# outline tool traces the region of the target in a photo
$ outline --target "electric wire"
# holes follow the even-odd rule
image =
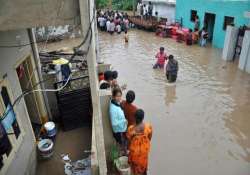
[[[12,104],[10,109],[4,112],[0,119],[0,121],[4,119],[13,108],[24,96],[32,93],[41,91],[44,92],[57,92],[63,90],[67,85],[70,80],[72,73],[71,73],[66,82],[61,88],[55,89],[45,89],[27,90],[25,91],[14,100],[13,104]],[[93,15],[92,19],[90,22],[87,33],[86,34],[83,41],[77,46],[73,49],[78,49],[83,46],[86,42],[88,38],[90,32],[90,37],[88,46],[86,54],[86,58],[90,49],[90,44],[91,46],[93,32],[92,31],[92,24],[95,18],[95,15]],[[31,43],[23,45],[13,46],[0,46],[1,47],[14,47],[27,46],[38,42],[31,42]],[[34,88],[38,86],[38,85],[47,81],[51,79],[52,78],[48,78],[48,79],[40,81],[33,86],[32,88]],[[76,55],[76,53],[74,53],[71,57],[67,64],[71,63],[74,58]],[[61,71],[57,71],[56,74],[57,74]],[[84,61],[83,59],[82,63]]]

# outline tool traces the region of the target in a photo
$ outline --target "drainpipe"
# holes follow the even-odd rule
[[[41,70],[41,66],[39,54],[38,48],[36,42],[35,34],[35,30],[33,27],[32,29],[28,29],[28,31],[31,43],[32,43],[31,45],[33,53],[35,63],[37,70],[39,81],[43,81],[42,73]],[[48,98],[46,92],[42,92],[43,99],[44,103],[47,113],[49,119],[52,120],[52,116],[49,105],[48,100]],[[41,83],[40,85],[42,89],[45,89],[45,87],[44,83]]]

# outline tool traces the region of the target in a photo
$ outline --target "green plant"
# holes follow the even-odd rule
[[[110,158],[113,164],[115,163],[115,160],[117,160],[119,156],[119,150],[117,146],[118,145],[112,145],[110,154]]]
[[[134,0],[113,0],[112,3],[112,5],[113,9],[120,10],[132,10],[133,8],[133,4]]]
[[[115,10],[132,10],[133,8],[133,2],[134,4],[136,0],[112,0],[112,8]],[[109,0],[96,0],[96,6],[98,9],[105,8],[108,6],[109,2]]]
[[[104,8],[108,6],[108,0],[96,0],[96,5],[97,9],[99,9]]]

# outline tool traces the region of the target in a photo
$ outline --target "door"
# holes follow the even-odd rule
[[[18,75],[19,81],[23,92],[27,90],[33,90],[33,85],[34,87],[35,82],[37,82],[34,73],[35,75],[35,69],[32,63],[31,58],[29,55],[16,69]],[[32,125],[37,124],[41,124],[40,112],[37,101],[35,93],[33,93],[26,95],[24,98],[27,108],[27,109]]]
[[[204,27],[207,29],[209,36],[208,41],[212,42],[213,38],[214,28],[215,23],[216,15],[212,13],[205,13],[204,23]]]

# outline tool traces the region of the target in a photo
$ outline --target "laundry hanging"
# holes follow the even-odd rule
[[[2,155],[7,154],[7,156],[10,152],[12,147],[11,148],[11,144],[9,140],[5,129],[1,123],[0,124],[0,166],[1,168]]]
[[[3,114],[3,118],[1,118],[1,123],[7,132],[12,126],[12,125],[16,119],[15,112],[14,114],[13,107],[9,104],[6,109],[6,111],[4,115]]]
[[[21,65],[17,67],[17,72],[19,80],[20,79],[22,79],[25,73],[24,67],[22,63]]]

